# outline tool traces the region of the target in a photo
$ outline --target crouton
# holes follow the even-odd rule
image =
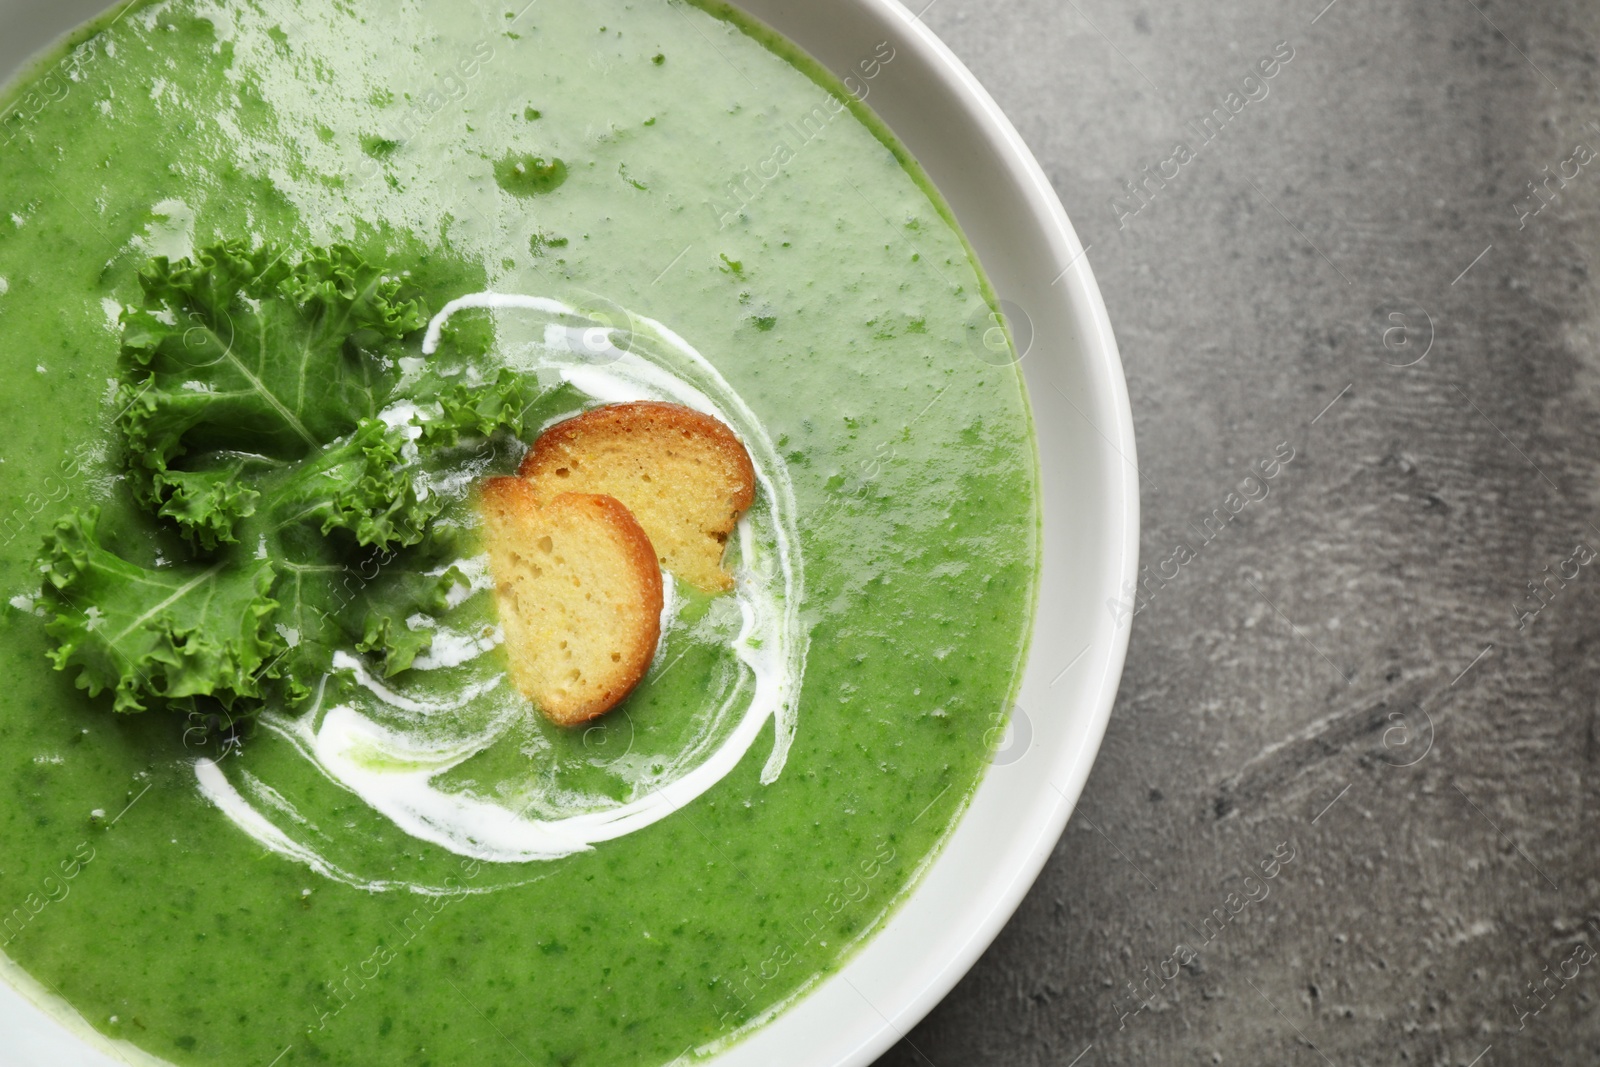
[[[726,543],[738,519],[754,500],[755,473],[747,451],[732,431],[719,420],[683,406],[657,402],[631,402],[600,407],[546,429],[523,460],[519,473],[531,483],[541,503],[565,492],[603,493],[617,498],[633,513],[653,544],[662,567],[702,591],[715,594],[733,589],[733,578],[721,566]]]
[[[539,502],[528,482],[511,476],[490,479],[481,489],[480,506],[512,681],[552,721],[562,726],[578,724],[603,714],[622,700],[646,674],[658,645],[663,599],[662,578],[650,540],[626,507],[607,495],[564,493]]]

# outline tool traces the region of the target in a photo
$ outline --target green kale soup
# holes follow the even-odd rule
[[[107,1037],[174,1064],[658,1065],[712,1056],[834,970],[885,921],[952,826],[982,776],[1014,693],[1030,629],[1039,551],[1036,464],[1026,395],[986,284],[943,203],[863,102],[897,55],[894,41],[864,42],[856,73],[841,84],[786,42],[730,10],[672,0],[417,1],[392,11],[320,0],[136,3],[87,28],[7,91],[0,123],[0,417],[9,432],[1,453],[0,942],[11,967]],[[757,477],[756,501],[727,542],[735,589],[716,597],[667,581],[660,642],[646,678],[621,705],[583,728],[553,727],[511,689],[472,500],[484,477],[511,474],[541,429],[598,404],[667,400],[717,416],[745,443]]]

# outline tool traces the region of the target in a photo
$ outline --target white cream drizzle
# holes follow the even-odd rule
[[[452,300],[429,322],[422,348],[425,357],[436,352],[447,320],[463,309],[488,309],[501,318],[527,312],[555,318],[515,364],[518,370],[561,379],[597,401],[668,400],[709,414],[732,426],[749,450],[759,485],[757,502],[736,530],[735,604],[712,604],[712,616],[739,627],[730,645],[740,670],[712,685],[704,707],[683,712],[699,716],[700,730],[669,758],[626,753],[606,765],[630,785],[627,799],[533,787],[540,752],[529,751],[528,782],[473,782],[473,788],[441,788],[438,778],[492,746],[533,711],[497,671],[479,674],[448,699],[420,699],[374,677],[357,655],[337,652],[333,670],[356,682],[358,697],[324,708],[321,691],[312,707],[297,716],[268,712],[261,725],[294,748],[326,777],[409,835],[463,857],[505,865],[560,858],[643,829],[699,798],[740,763],[770,719],[775,736],[759,777],[764,785],[778,780],[792,743],[808,641],[799,619],[803,582],[793,491],[785,465],[755,415],[717,370],[684,339],[657,321],[636,315],[634,335],[661,348],[616,343],[616,332],[558,299],[483,291]],[[201,760],[195,766],[201,792],[260,845],[339,881],[376,891],[404,888],[423,893],[444,892],[439,886],[412,879],[367,877],[333,861],[314,837],[336,837],[339,829],[312,827],[289,802],[253,775]],[[478,634],[456,632],[420,615],[408,624],[434,630],[434,646],[413,665],[423,672],[467,671],[504,639],[498,628]],[[455,563],[469,581],[451,592],[452,608],[493,585],[482,556]],[[673,628],[684,601],[667,575],[662,620],[663,634]],[[473,474],[433,479],[431,491],[459,495],[469,490]],[[393,427],[429,417],[411,405],[396,405],[381,416]],[[658,656],[651,674],[673,669]],[[246,789],[237,788],[229,776],[244,778]],[[500,884],[531,880],[532,873]],[[532,787],[534,800],[519,803]]]

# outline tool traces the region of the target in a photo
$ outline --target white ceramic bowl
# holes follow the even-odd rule
[[[867,102],[906,145],[945,196],[1013,321],[1037,426],[1044,513],[1043,565],[1036,624],[1013,728],[963,818],[908,900],[845,967],[715,1061],[719,1067],[854,1067],[869,1063],[903,1036],[946,994],[1000,931],[1054,849],[1089,772],[1113,704],[1129,636],[1110,608],[1137,571],[1138,499],[1131,415],[1115,339],[1083,249],[1040,167],[991,97],[928,28],[895,0],[736,0],[844,78],[884,40],[897,52],[871,82]],[[125,1060],[58,1002],[0,958],[0,1048],[0,1064],[111,1067]],[[103,10],[104,0],[0,0],[0,80],[59,35]]]

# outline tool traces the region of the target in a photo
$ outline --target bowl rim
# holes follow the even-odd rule
[[[756,1022],[747,1036],[712,1059],[720,1067],[827,1063],[837,1067],[864,1067],[897,1043],[943,999],[1001,933],[1052,854],[1084,787],[1111,715],[1129,643],[1139,556],[1139,484],[1132,412],[1115,335],[1084,247],[1042,167],[998,104],[961,60],[921,19],[936,0],[914,12],[898,0],[733,0],[732,4],[798,44],[840,79],[853,72],[840,53],[828,55],[790,27],[796,18],[821,21],[856,8],[865,23],[895,34],[895,49],[904,47],[946,93],[1009,186],[994,195],[1017,197],[1037,227],[1037,239],[1053,253],[1056,273],[1043,291],[1066,311],[1077,329],[1082,367],[1092,380],[1087,413],[1061,394],[1110,451],[1099,456],[1103,481],[1101,586],[1107,611],[1088,605],[1099,622],[1081,655],[1087,669],[1075,703],[1076,729],[1044,768],[1045,802],[1032,807],[983,894],[986,908],[949,918],[949,930],[899,965],[915,975],[897,984],[868,966],[935,880],[961,863],[959,834],[997,775],[991,766],[970,804],[882,925],[870,932],[841,968]],[[918,161],[948,203],[965,236],[975,238],[955,197],[897,121],[872,102],[866,103]],[[1037,613],[1021,689],[1025,700],[1046,668],[1040,630],[1043,620]],[[1022,361],[1036,421],[1041,409],[1039,388],[1056,383],[1027,360]],[[834,1003],[857,1003],[853,1023],[807,1008],[826,1001],[832,986]],[[1003,275],[993,252],[972,239],[974,256],[991,282]],[[1041,567],[1050,570],[1053,532],[1047,503],[1041,534]],[[1041,494],[1048,497],[1060,488],[1051,484],[1041,443]],[[784,1045],[806,1037],[815,1050],[790,1057]],[[1037,588],[1042,602],[1049,592],[1046,573]],[[996,282],[1003,303],[1009,290]]]

